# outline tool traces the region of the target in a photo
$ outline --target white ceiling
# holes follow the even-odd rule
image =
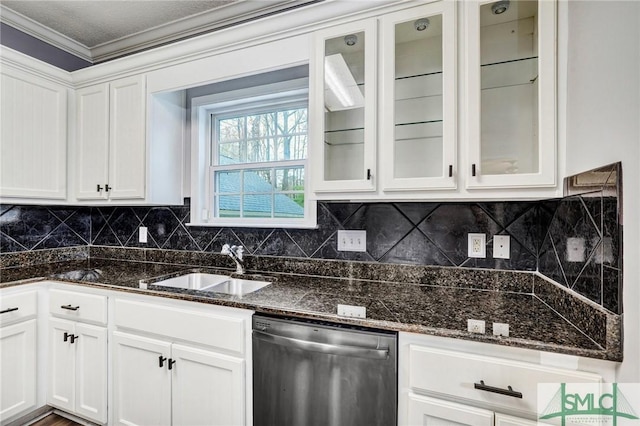
[[[301,6],[317,0],[98,0],[44,1],[38,0],[0,0],[0,20],[11,26],[92,62],[99,62],[199,34],[282,11],[291,7]]]

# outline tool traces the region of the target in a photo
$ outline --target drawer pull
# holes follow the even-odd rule
[[[11,312],[16,311],[20,308],[16,307],[13,307],[15,308],[10,308],[0,311],[0,314],[8,313]]]
[[[173,369],[173,364],[177,363],[176,362],[176,361],[170,358],[169,357],[168,364],[168,369],[171,370]]]
[[[522,398],[523,396],[521,392],[514,391],[511,386],[508,386],[507,389],[500,388],[486,385],[482,379],[479,383],[474,383],[474,388],[477,389],[490,392],[517,398]]]
[[[167,358],[162,356],[161,354],[159,357],[159,368],[163,368],[164,364],[164,362]]]
[[[77,311],[79,308],[79,306],[66,305],[62,305],[61,308],[64,309],[68,310]]]

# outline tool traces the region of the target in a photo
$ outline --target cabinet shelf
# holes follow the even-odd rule
[[[489,63],[481,65],[481,90],[486,90],[504,88],[516,86],[534,84],[538,78],[538,56],[529,57]]]

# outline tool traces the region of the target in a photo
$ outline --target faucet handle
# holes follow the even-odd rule
[[[230,254],[230,248],[229,244],[224,244],[222,247],[221,252],[219,253],[224,254]]]
[[[237,246],[235,250],[236,252],[236,254],[239,260],[242,260],[243,258],[244,249],[243,246]]]

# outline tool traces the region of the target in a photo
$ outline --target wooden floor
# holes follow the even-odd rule
[[[73,421],[63,417],[56,414],[51,414],[46,417],[42,419],[37,422],[32,424],[32,426],[74,426],[79,424]]]

